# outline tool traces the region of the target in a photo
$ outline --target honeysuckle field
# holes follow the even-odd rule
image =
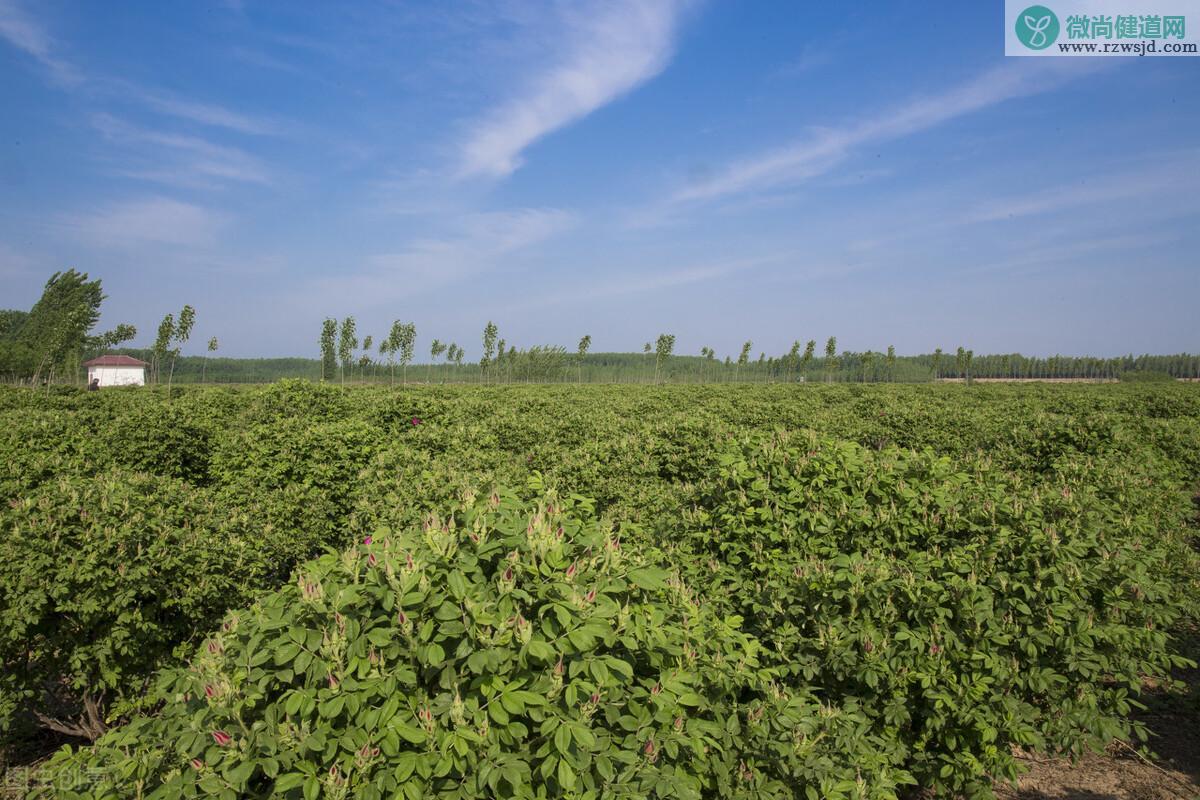
[[[1014,750],[1077,754],[1144,733],[1131,716],[1147,686],[1163,686],[1181,665],[1174,634],[1200,612],[1195,495],[1200,478],[1200,387],[1188,385],[856,386],[503,386],[346,389],[297,381],[262,387],[100,391],[0,389],[0,736],[10,743],[50,730],[71,742],[38,769],[35,794],[60,797],[549,798],[651,797],[890,798],[924,792],[981,798],[1019,773]]]

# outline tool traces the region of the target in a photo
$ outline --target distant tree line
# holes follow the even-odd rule
[[[712,347],[702,346],[698,356],[675,354],[676,336],[665,332],[644,344],[641,353],[591,353],[592,335],[584,335],[573,354],[560,345],[542,344],[521,348],[501,337],[498,325],[489,320],[483,328],[479,361],[467,363],[465,347],[433,338],[419,378],[429,383],[600,382],[794,383],[805,382],[927,382],[932,380],[1049,379],[1128,380],[1154,378],[1200,379],[1200,356],[1184,353],[1172,355],[1128,355],[1109,358],[1062,356],[1030,357],[1015,353],[976,356],[972,350],[958,346],[952,354],[939,348],[930,354],[899,356],[892,345],[880,351],[838,351],[836,336],[826,338],[822,356],[817,356],[817,339],[796,340],[786,352],[774,356],[760,351],[755,359],[752,339],[744,342],[736,353],[720,357]],[[355,317],[323,319],[319,337],[319,358],[249,359],[216,358],[218,339],[210,337],[205,356],[182,355],[196,320],[196,309],[186,304],[177,314],[169,313],[162,319],[152,348],[118,350],[148,362],[150,382],[262,382],[293,376],[329,381],[407,383],[418,353],[416,324],[395,319],[385,335],[360,337]],[[94,333],[104,296],[100,281],[71,269],[51,275],[38,302],[29,310],[0,310],[0,379],[13,382],[82,381],[81,363],[133,339],[137,329],[125,323],[103,333]]]

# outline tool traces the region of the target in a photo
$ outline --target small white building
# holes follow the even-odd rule
[[[94,379],[99,379],[99,387],[130,386],[145,386],[145,375],[148,363],[126,355],[104,355],[83,363],[87,370],[87,379],[89,386]]]

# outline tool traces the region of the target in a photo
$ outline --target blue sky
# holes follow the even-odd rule
[[[1182,58],[1005,59],[1000,3],[920,3],[630,2],[305,3],[273,2],[106,3],[0,0],[0,307],[29,307],[52,271],[72,266],[104,279],[104,324],[135,323],[146,346],[163,314],[190,302],[198,311],[191,351],[215,334],[228,355],[314,355],[322,317],[355,315],[361,333],[383,334],[394,318],[416,322],[421,353],[433,337],[456,341],[477,358],[481,327],[491,318],[512,344],[573,344],[591,333],[594,350],[638,350],[660,332],[676,333],[680,353],[734,353],[748,337],[757,352],[780,353],[794,341],[838,335],[840,348],[921,352],[965,346],[979,352],[1094,354],[1200,351],[1200,136],[1200,60]]]

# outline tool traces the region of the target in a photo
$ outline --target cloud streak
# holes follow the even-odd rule
[[[54,53],[55,46],[53,40],[36,21],[26,15],[14,0],[0,0],[0,38],[40,62],[49,72],[56,82],[69,85],[77,83],[82,79],[77,70],[69,63],[57,57]]]
[[[181,186],[206,186],[229,181],[265,185],[272,181],[260,160],[237,148],[213,144],[203,138],[149,130],[126,123],[108,114],[96,114],[92,120],[93,126],[111,142],[132,149],[136,148],[139,163],[146,162],[146,145],[174,154],[165,161],[156,159],[151,167],[136,166],[118,171],[121,175]]]
[[[569,18],[564,36],[571,42],[563,59],[531,81],[524,91],[483,118],[467,138],[461,149],[460,176],[506,177],[522,165],[522,152],[541,138],[580,119],[629,92],[663,71],[673,54],[676,29],[685,3],[680,0],[656,2],[624,1],[598,4],[592,13]]]
[[[1075,63],[1050,65],[1026,60],[990,70],[966,83],[939,94],[914,100],[889,112],[846,127],[820,129],[808,138],[731,164],[710,178],[679,190],[672,199],[677,202],[712,200],[725,196],[797,184],[831,170],[858,148],[908,136],[1009,100],[1050,91],[1078,77],[1095,71],[1096,66]]]
[[[64,217],[62,223],[76,232],[77,236],[89,244],[107,247],[140,247],[146,245],[170,245],[186,247],[206,247],[215,244],[221,231],[227,226],[229,219],[226,215],[203,207],[164,197],[150,197],[137,200],[115,203],[96,211]]]

